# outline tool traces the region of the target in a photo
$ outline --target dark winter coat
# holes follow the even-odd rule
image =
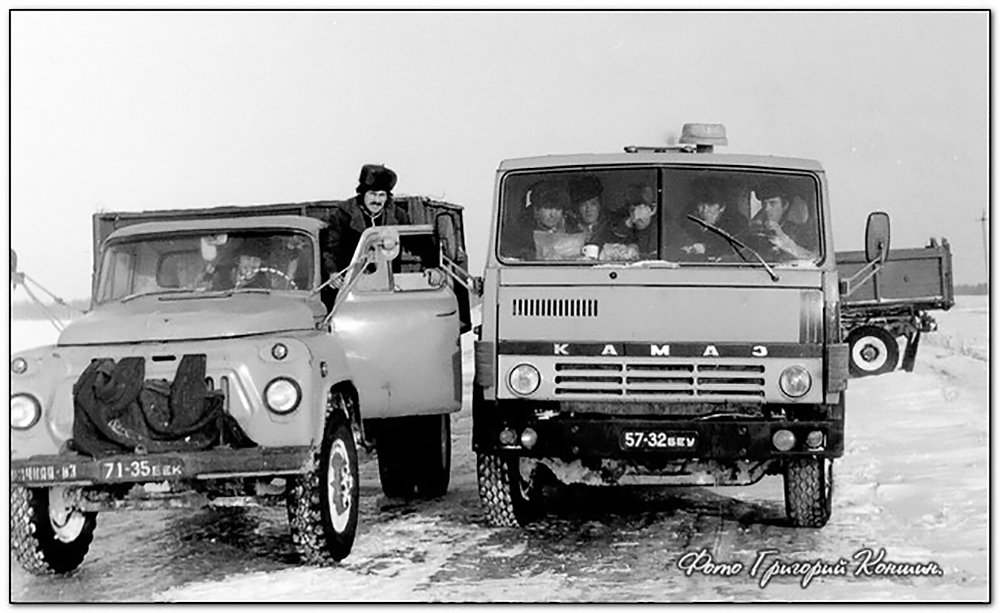
[[[405,211],[396,207],[394,201],[387,202],[383,212],[375,222],[362,210],[363,196],[359,195],[348,200],[337,203],[332,209],[328,221],[328,225],[322,236],[322,254],[324,270],[328,276],[346,269],[350,263],[364,230],[375,225],[406,225],[410,223],[409,218]]]

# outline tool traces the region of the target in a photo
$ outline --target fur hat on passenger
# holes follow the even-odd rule
[[[397,181],[397,176],[395,172],[383,165],[370,164],[366,164],[362,166],[356,191],[359,195],[369,191],[383,191],[391,193]]]
[[[533,186],[531,190],[531,204],[535,209],[548,208],[567,210],[570,206],[570,197],[564,185],[560,182],[549,180],[543,180]]]
[[[641,205],[646,205],[651,207],[655,206],[656,196],[653,188],[647,185],[639,183],[635,183],[627,186],[624,193],[625,204],[630,207]]]
[[[572,179],[569,185],[571,201],[576,205],[585,202],[594,198],[600,198],[603,190],[601,182],[598,178],[591,175],[585,175]]]

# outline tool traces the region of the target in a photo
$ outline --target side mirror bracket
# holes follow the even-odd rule
[[[888,260],[890,247],[890,218],[888,214],[882,211],[876,211],[869,214],[866,225],[865,240],[865,257],[868,264],[848,278],[840,281],[840,293],[844,296],[849,296],[880,271],[884,263]]]

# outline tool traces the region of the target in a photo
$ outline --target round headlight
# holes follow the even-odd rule
[[[30,395],[26,394],[17,394],[10,397],[10,424],[12,428],[23,430],[30,428],[38,422],[41,414],[41,409],[40,404],[37,399]]]
[[[278,378],[271,381],[264,390],[264,399],[267,406],[270,410],[276,413],[283,414],[289,413],[297,408],[301,399],[301,393],[298,385],[292,380],[285,378]]]
[[[802,366],[794,365],[785,369],[780,376],[779,381],[780,389],[788,396],[794,398],[799,398],[806,394],[811,388],[812,383],[811,376],[807,370]]]
[[[278,360],[284,359],[288,354],[288,349],[284,344],[280,343],[276,343],[272,348],[271,352],[273,357]]]
[[[24,373],[27,369],[27,363],[25,359],[21,357],[15,357],[11,362],[11,371],[15,374],[19,375]]]
[[[508,384],[511,390],[520,395],[529,395],[538,389],[541,379],[539,371],[533,366],[529,364],[520,364],[511,370],[508,380]]]

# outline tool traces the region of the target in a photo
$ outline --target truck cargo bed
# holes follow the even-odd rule
[[[850,295],[841,295],[842,308],[848,310],[891,309],[895,307],[907,307],[919,310],[948,310],[954,305],[951,253],[949,244],[945,241],[943,246],[933,245],[924,248],[892,250],[882,269]],[[850,277],[867,264],[863,251],[836,252],[837,265],[842,280]]]

